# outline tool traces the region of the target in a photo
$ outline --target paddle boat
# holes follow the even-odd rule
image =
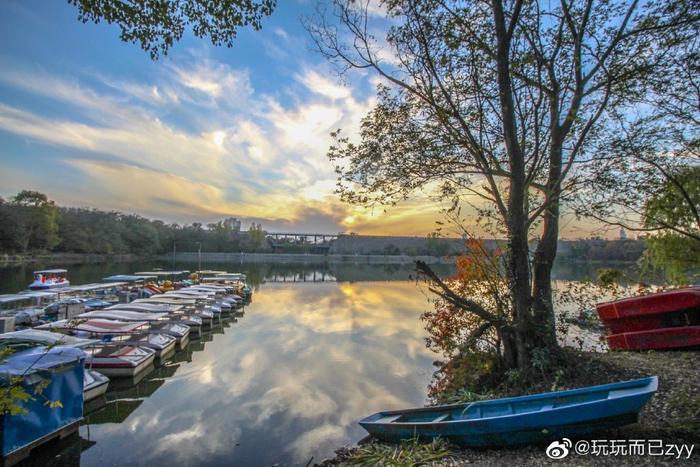
[[[123,309],[113,309],[98,310],[84,313],[78,316],[78,318],[89,319],[101,319],[132,322],[148,322],[152,330],[175,337],[180,343],[189,334],[190,328],[186,325],[178,321],[176,316],[166,313],[156,313],[150,312],[134,311]]]
[[[92,319],[80,320],[60,320],[37,327],[37,329],[54,330],[78,336],[97,338],[102,342],[120,345],[132,345],[150,348],[156,351],[156,357],[162,360],[174,352],[177,339],[170,335],[151,331],[149,323],[145,321],[127,322],[103,319]]]
[[[97,398],[105,394],[108,388],[109,382],[110,381],[108,377],[94,370],[88,369],[86,367],[84,374],[83,393],[84,403]]]
[[[651,294],[599,304],[596,307],[598,314],[606,329],[606,338],[610,349],[627,350],[653,350],[700,347],[700,287],[695,287]]]
[[[136,301],[126,304],[121,304],[115,305],[104,310],[105,311],[128,311],[140,313],[167,313],[170,317],[170,323],[184,325],[193,333],[197,335],[201,335],[202,319],[194,314],[186,311],[182,305],[174,305]],[[169,325],[167,332],[179,338],[179,344],[181,347],[185,345],[187,339],[183,339],[186,335],[175,334]]]
[[[95,369],[106,376],[122,376],[133,377],[153,364],[155,357],[155,350],[136,346],[120,346],[105,344],[95,339],[85,339],[54,332],[36,329],[27,329],[8,333],[0,334],[0,346],[11,345],[15,343],[35,343],[41,345],[57,345],[78,348],[87,353],[86,367]]]
[[[42,270],[34,271],[34,281],[29,286],[29,290],[42,290],[66,287],[70,287],[70,282],[66,279],[67,269],[48,269],[46,270]]]
[[[212,312],[201,308],[205,305],[200,305],[199,310],[195,306],[196,300],[191,297],[184,298],[169,296],[162,294],[157,296],[135,300],[131,303],[140,304],[146,303],[153,304],[179,305],[195,308],[193,312],[195,316],[199,317],[202,321],[202,325],[205,327],[211,327],[214,316]]]
[[[467,447],[482,447],[516,445],[542,442],[565,437],[576,437],[604,429],[622,426],[636,422],[640,410],[656,391],[658,384],[657,376],[648,378],[576,389],[501,399],[480,401],[462,404],[378,412],[358,422],[368,433],[381,440],[393,442],[415,438],[432,439],[439,437]]]
[[[119,345],[100,343],[100,344],[88,347],[84,349],[90,356],[86,362],[87,368],[94,369],[103,374],[110,377],[132,377],[153,366],[156,355],[156,351],[150,348],[138,346],[126,345]]]
[[[6,294],[0,295],[0,317],[11,319],[12,323],[9,330],[13,330],[15,325],[24,326],[30,326],[36,324],[45,313],[45,309],[48,302],[56,299],[58,295],[55,291],[30,291],[17,294]]]
[[[239,296],[234,294],[232,288],[222,287],[210,288],[206,286],[198,286],[198,285],[179,290],[182,292],[192,291],[197,292],[204,292],[215,293],[214,297],[215,303],[221,306],[226,305],[232,309],[242,307],[244,303],[243,299]]]

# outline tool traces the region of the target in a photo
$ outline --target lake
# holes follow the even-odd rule
[[[110,386],[106,404],[88,413],[78,435],[51,449],[41,449],[26,465],[78,463],[83,466],[112,465],[168,465],[243,466],[306,465],[313,456],[315,462],[332,455],[335,448],[356,442],[366,435],[356,421],[376,411],[424,404],[437,356],[426,349],[421,313],[431,306],[425,288],[410,279],[410,267],[373,265],[283,266],[257,265],[206,265],[213,268],[246,273],[254,289],[253,302],[245,307],[244,316],[228,319],[138,381],[117,380]],[[69,279],[75,284],[98,281],[106,275],[171,266],[157,261],[136,263],[77,265],[69,267]],[[29,284],[33,267],[0,268],[0,293],[15,292]],[[177,269],[196,269],[196,265],[178,264]]]

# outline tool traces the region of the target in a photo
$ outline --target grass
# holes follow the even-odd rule
[[[436,439],[428,443],[421,442],[415,438],[410,440],[406,440],[397,445],[377,444],[373,443],[356,448],[347,460],[348,465],[364,467],[381,465],[391,467],[413,467],[427,465],[437,461],[449,459],[452,455],[448,443],[440,439]]]

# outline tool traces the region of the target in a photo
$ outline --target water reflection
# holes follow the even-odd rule
[[[245,308],[245,313],[228,318],[148,374],[144,373],[135,381],[114,381],[101,407],[91,407],[79,436],[65,458],[84,465],[272,465],[305,465],[313,455],[316,462],[331,455],[337,446],[358,441],[365,434],[355,421],[366,415],[380,410],[424,404],[436,357],[424,345],[425,332],[418,316],[431,305],[421,289],[407,279],[411,273],[411,266],[332,265],[320,269],[316,266],[232,265],[226,269],[247,272],[249,280],[257,285],[253,303]],[[92,282],[106,275],[147,269],[159,263],[123,264],[71,267],[71,278],[75,283]],[[0,276],[13,278],[9,285],[0,281],[1,286],[13,292],[23,287],[31,268],[9,271],[0,269]],[[575,344],[575,336],[583,336],[587,343],[598,342],[596,333],[572,328],[564,342]],[[44,452],[32,458],[27,465],[49,465],[56,460]],[[305,280],[275,282],[274,278],[283,276]]]
[[[317,460],[330,455],[337,446],[358,441],[365,434],[355,422],[366,414],[385,408],[423,404],[435,356],[424,348],[424,332],[418,317],[428,304],[412,282],[374,282],[370,283],[265,284],[238,322],[226,322],[176,356],[164,367],[158,368],[133,387],[109,391],[106,406],[88,416],[80,434],[96,444],[82,453],[82,465],[112,464],[127,465],[237,465],[306,464],[312,456]]]

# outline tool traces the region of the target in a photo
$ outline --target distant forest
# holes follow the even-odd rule
[[[178,251],[227,252],[269,252],[274,251],[261,224],[253,224],[249,230],[240,232],[240,225],[223,220],[205,225],[198,223],[184,225],[148,219],[135,214],[84,208],[59,207],[44,194],[34,191],[23,191],[8,200],[0,199],[0,254],[15,254],[46,252],[149,256],[172,252],[174,247]],[[327,252],[332,254],[411,255],[449,256],[457,254],[464,249],[463,240],[440,238],[431,235],[424,237],[390,237],[353,235],[340,235]],[[599,261],[637,261],[644,252],[645,244],[640,240],[615,240],[589,239],[560,242],[560,258],[566,260]],[[297,244],[292,240],[276,240],[277,252],[300,253],[312,252],[308,245]]]
[[[190,225],[168,224],[159,220],[150,220],[141,216],[113,211],[107,212],[94,209],[59,207],[44,194],[33,191],[23,191],[8,200],[0,199],[0,253],[22,253],[42,251],[99,254],[133,254],[147,256],[173,251],[173,244],[179,251],[195,251],[201,246],[202,251],[226,252],[245,251],[250,252],[263,251],[269,248],[262,226],[254,224],[248,232],[234,232],[234,227],[223,221],[206,225],[195,223]]]

